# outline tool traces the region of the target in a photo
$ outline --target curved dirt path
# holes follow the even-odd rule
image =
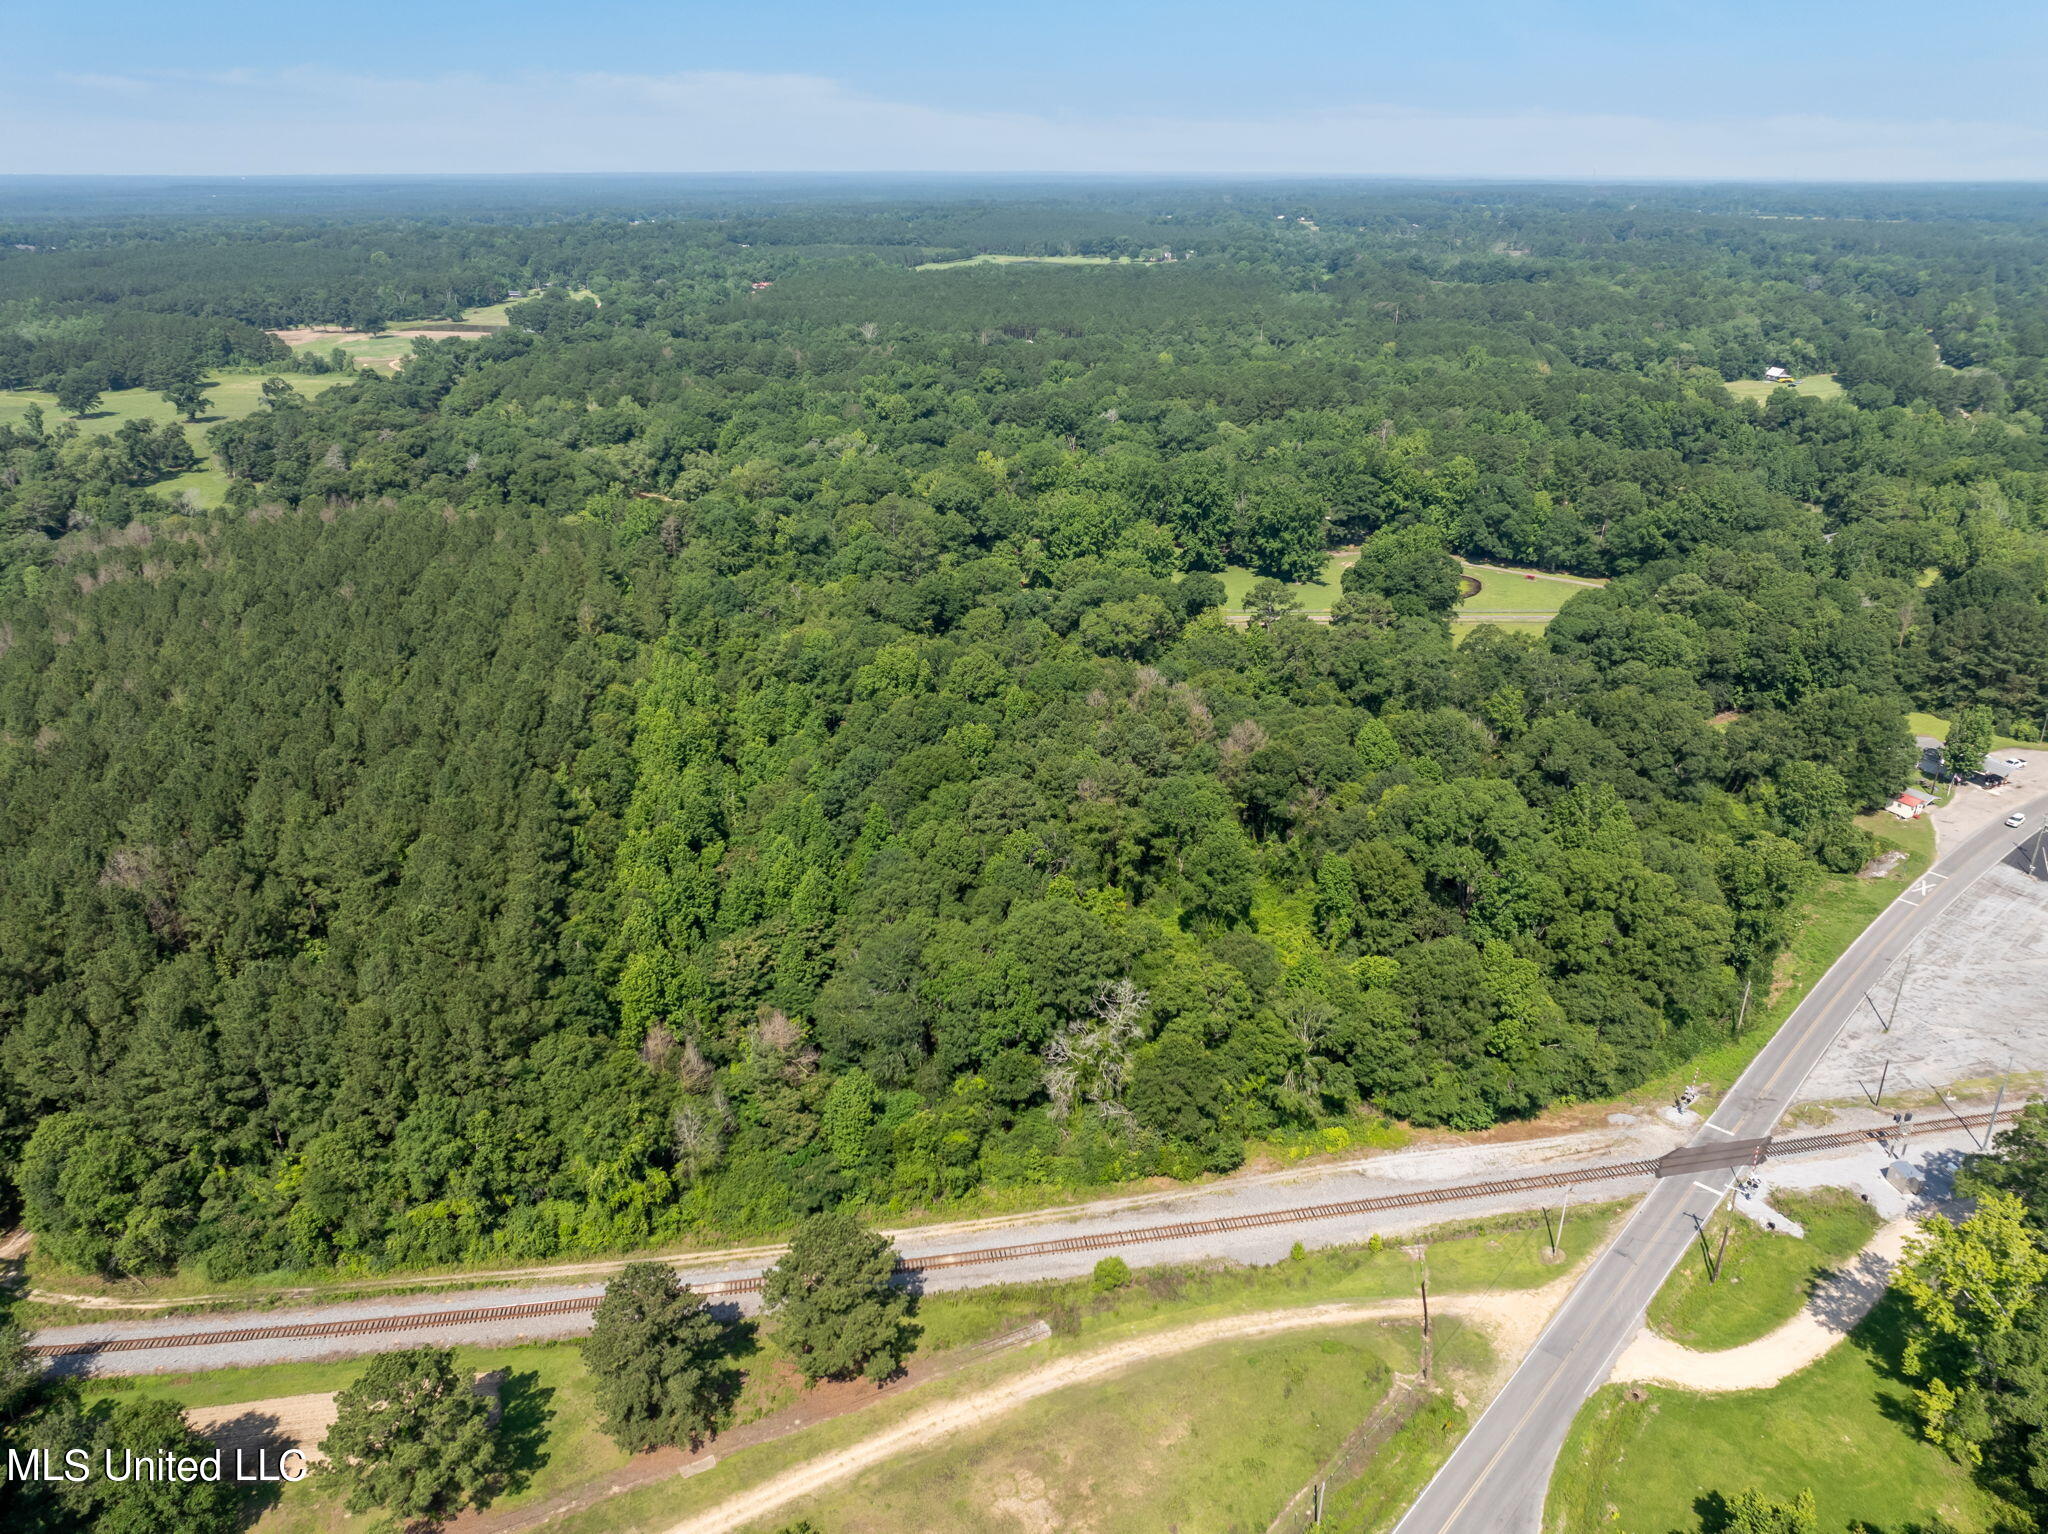
[[[793,1466],[762,1485],[745,1490],[671,1527],[666,1534],[723,1534],[774,1514],[791,1504],[907,1451],[927,1447],[938,1438],[982,1425],[1055,1391],[1104,1379],[1139,1363],[1175,1356],[1216,1342],[1259,1338],[1294,1330],[1418,1316],[1415,1300],[1403,1300],[1331,1303],[1289,1310],[1248,1313],[1138,1337],[1061,1359],[973,1393],[926,1407],[856,1444]],[[1504,1352],[1518,1355],[1530,1346],[1572,1282],[1569,1275],[1538,1289],[1499,1295],[1446,1296],[1432,1304],[1433,1315],[1466,1317],[1488,1325]]]
[[[1618,1359],[1611,1378],[1613,1382],[1657,1382],[1710,1393],[1769,1388],[1824,1356],[1856,1326],[1882,1296],[1907,1239],[1919,1226],[1914,1218],[1900,1218],[1882,1227],[1856,1256],[1817,1286],[1800,1312],[1763,1337],[1738,1347],[1716,1351],[1697,1351],[1643,1329]]]

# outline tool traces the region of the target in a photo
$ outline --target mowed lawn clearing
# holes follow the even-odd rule
[[[1844,390],[1832,373],[1800,375],[1795,392],[1799,396],[1824,400],[1842,398]],[[1726,381],[1724,387],[1737,398],[1757,402],[1765,401],[1775,390],[1792,387],[1784,383],[1760,379]]]
[[[31,404],[39,404],[44,411],[46,431],[71,422],[86,432],[111,433],[132,418],[160,424],[181,417],[155,390],[132,389],[107,392],[92,414],[74,422],[47,392],[28,390],[0,391],[0,424],[19,426]],[[281,376],[299,393],[310,397],[347,380],[348,375],[275,374],[251,370],[210,373],[203,392],[210,403],[197,426],[202,429],[223,420],[241,419],[261,405],[261,384],[268,377]],[[195,439],[195,448],[203,451],[203,443]]]
[[[1907,716],[1908,727],[1917,735],[1923,735],[1945,742],[1950,726],[1950,721],[1942,717],[1914,711]],[[1994,750],[2017,749],[2048,752],[2048,745],[2038,740],[2026,740],[1994,732],[1991,744]]]
[[[494,1511],[511,1510],[624,1468],[632,1461],[599,1428],[594,1386],[575,1344],[559,1343],[488,1349],[456,1348],[455,1367],[468,1374],[503,1370],[501,1441],[507,1444],[514,1482],[491,1504]],[[345,1389],[368,1367],[366,1358],[85,1383],[87,1398],[166,1398],[186,1407],[223,1405]],[[342,1505],[343,1487],[319,1476],[284,1488],[252,1527],[259,1534],[334,1534],[374,1529],[383,1521],[378,1514],[349,1515]]]
[[[1584,1407],[1572,1428],[1550,1487],[1544,1528],[1551,1534],[1659,1534],[1719,1527],[1724,1505],[1747,1487],[1784,1501],[1807,1489],[1815,1495],[1819,1529],[1902,1530],[1939,1514],[1963,1534],[2030,1526],[2029,1521],[1978,1486],[1968,1472],[1919,1434],[1910,1385],[1897,1374],[1901,1318],[1896,1300],[1887,1298],[1851,1336],[1819,1361],[1769,1390],[1709,1395],[1662,1387],[1603,1387]]]
[[[1470,591],[1451,614],[1455,626],[1498,621],[1501,626],[1539,632],[1571,597],[1604,582],[1537,571],[1460,562]],[[1344,569],[1357,558],[1355,549],[1333,551],[1315,581],[1289,584],[1288,589],[1300,600],[1304,615],[1325,617],[1343,594],[1341,580]],[[1244,601],[1259,574],[1245,566],[1229,565],[1219,575],[1226,593],[1226,612],[1234,617],[1244,613]]]
[[[1800,1311],[1815,1281],[1865,1246],[1882,1222],[1874,1210],[1848,1191],[1827,1188],[1810,1193],[1770,1192],[1768,1202],[1805,1228],[1805,1238],[1766,1231],[1747,1218],[1723,1208],[1706,1225],[1706,1247],[1720,1253],[1724,1231],[1728,1238],[1717,1281],[1709,1283],[1698,1242],[1664,1284],[1648,1309],[1648,1322],[1657,1333],[1699,1351],[1735,1348],[1765,1335]]]
[[[1288,583],[1288,589],[1301,603],[1303,613],[1326,614],[1342,594],[1340,582],[1344,562],[1333,554],[1325,563],[1321,574],[1314,582]],[[1261,578],[1258,573],[1244,566],[1230,565],[1217,574],[1226,592],[1225,612],[1234,616],[1244,612],[1244,601],[1252,586]]]
[[[200,468],[164,479],[145,488],[172,498],[185,494],[202,507],[219,506],[226,495],[228,476],[212,463],[208,432],[213,424],[245,417],[261,405],[261,383],[270,376],[281,376],[302,396],[313,397],[349,379],[347,374],[305,375],[239,370],[210,374],[204,392],[210,403],[200,421],[183,426],[187,439],[204,462]],[[155,390],[131,389],[107,392],[93,414],[75,421],[58,407],[52,394],[29,390],[0,391],[0,424],[19,426],[32,403],[43,407],[46,431],[69,423],[88,433],[110,434],[132,419],[158,424],[180,418]]]

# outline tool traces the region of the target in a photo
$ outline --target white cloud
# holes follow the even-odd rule
[[[0,115],[0,169],[16,172],[254,173],[608,171],[1055,172],[1918,180],[2048,178],[2048,130],[1968,120],[1862,121],[1815,115],[1660,117],[1540,110],[1430,111],[1359,104],[1308,103],[1283,117],[1233,117],[1226,102],[1194,103],[1180,116],[1118,114],[1111,102],[1093,119],[1000,109],[958,110],[876,98],[815,75],[707,71],[395,77],[302,68],[268,75],[244,70],[208,74],[76,75],[7,91]]]

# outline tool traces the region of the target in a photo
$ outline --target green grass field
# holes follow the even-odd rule
[[[1541,615],[1498,620],[1503,628],[1540,632],[1568,599],[1588,588],[1543,572],[1464,564],[1466,575],[1479,583],[1479,590],[1461,601],[1451,617],[1455,625],[1497,621],[1491,615],[1504,613]],[[1342,595],[1341,576],[1350,556],[1331,554],[1317,580],[1288,586],[1301,602],[1303,614],[1327,614]],[[1226,612],[1241,615],[1246,595],[1259,576],[1247,567],[1232,565],[1219,572],[1226,594]]]
[[[1706,1231],[1707,1249],[1723,1252],[1718,1281],[1709,1283],[1698,1242],[1652,1300],[1647,1316],[1652,1327],[1661,1334],[1696,1350],[1716,1350],[1736,1347],[1762,1337],[1799,1312],[1815,1280],[1861,1250],[1882,1223],[1871,1207],[1844,1190],[1822,1190],[1811,1193],[1773,1193],[1770,1203],[1805,1228],[1805,1238],[1767,1232],[1748,1219],[1724,1208],[1709,1220]]]
[[[1843,1345],[1770,1390],[1710,1395],[1662,1387],[1603,1387],[1582,1410],[1564,1447],[1550,1488],[1544,1528],[1552,1534],[1666,1534],[1718,1526],[1721,1502],[1752,1486],[1781,1501],[1809,1488],[1816,1498],[1819,1529],[1902,1530],[1939,1514],[1965,1534],[2032,1525],[1977,1486],[1966,1471],[1918,1433],[1909,1385],[1898,1376],[1899,1316],[1887,1299]]]
[[[1343,566],[1333,555],[1325,563],[1322,574],[1313,582],[1289,583],[1288,588],[1301,602],[1304,613],[1327,613],[1342,594],[1340,579]],[[1252,586],[1260,577],[1248,567],[1230,565],[1217,574],[1226,592],[1225,612],[1238,615],[1244,611],[1244,600]]]
[[[984,253],[964,260],[922,263],[912,269],[923,271],[945,270],[984,265],[1034,264],[1071,266],[1131,264],[1131,258],[1071,255],[1053,256],[1028,256],[1005,254]]]
[[[1452,638],[1454,645],[1461,644],[1484,628],[1493,628],[1504,632],[1540,635],[1547,630],[1548,620],[1494,619],[1484,617],[1467,619],[1453,618]]]
[[[1907,716],[1908,727],[1917,735],[1925,735],[1945,742],[1951,724],[1947,719],[1929,714],[1916,712]],[[1992,738],[1993,749],[2019,748],[2027,750],[2048,751],[2048,744],[2038,740],[2027,740],[1995,733]]]
[[[1539,613],[1553,616],[1569,599],[1588,589],[1586,585],[1556,578],[1544,572],[1475,565],[1468,562],[1463,565],[1466,576],[1481,583],[1479,591],[1462,599],[1455,612],[1454,621],[1484,621],[1490,613]]]
[[[412,339],[389,334],[379,335],[342,340],[323,336],[311,341],[295,344],[292,349],[298,353],[312,353],[325,358],[337,349],[343,351],[357,366],[370,366],[389,371],[393,360],[411,355]]]
[[[211,465],[207,434],[213,424],[249,415],[261,402],[261,383],[272,374],[260,371],[238,370],[211,374],[204,393],[211,403],[200,422],[185,425],[186,437],[208,466],[160,481],[149,489],[168,496],[188,494],[204,507],[218,506],[226,493],[227,475]],[[31,404],[42,405],[46,431],[70,423],[89,433],[112,433],[130,419],[158,424],[178,418],[177,413],[154,390],[132,389],[108,392],[92,415],[75,422],[57,407],[53,395],[31,390],[0,391],[0,424],[19,425]],[[282,375],[300,394],[311,397],[347,380],[345,375],[287,375]]]
[[[775,1529],[804,1516],[832,1534],[893,1534],[902,1529],[1020,1531],[1051,1529],[1262,1529],[1388,1394],[1394,1369],[1415,1369],[1413,1328],[1349,1325],[1246,1343],[1225,1343],[1140,1366],[1112,1380],[1057,1393],[992,1423],[866,1472],[829,1494],[794,1505],[759,1527]]]
[[[268,376],[282,376],[301,394],[312,396],[347,380],[341,375],[274,375],[259,371],[236,371],[211,374],[204,393],[211,403],[198,428],[249,415],[261,402],[261,384]],[[177,419],[177,413],[154,390],[134,389],[107,392],[94,414],[74,423],[87,432],[110,433],[132,418],[158,423]],[[43,406],[46,429],[53,429],[71,420],[57,405],[53,396],[38,390],[0,391],[0,424],[19,425],[31,403]],[[203,446],[195,437],[195,447]]]
[[[1810,374],[1799,377],[1796,392],[1799,396],[1824,400],[1841,398],[1845,392],[1832,374]],[[1785,384],[1759,379],[1727,381],[1724,385],[1730,393],[1741,399],[1760,402],[1769,397],[1777,389],[1789,387]]]

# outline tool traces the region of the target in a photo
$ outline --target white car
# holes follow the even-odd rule
[[[2010,828],[2016,828],[2022,826],[2028,818],[2026,812],[2015,812],[2004,819],[2004,825]]]

